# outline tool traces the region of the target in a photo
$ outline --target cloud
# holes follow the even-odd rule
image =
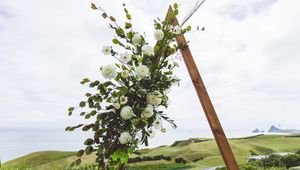
[[[193,27],[200,26],[206,26],[205,32],[196,31],[187,35],[187,39],[191,42],[190,47],[221,121],[226,129],[251,129],[255,127],[266,128],[270,125],[280,123],[284,126],[294,128],[300,128],[297,120],[299,108],[300,88],[299,49],[297,44],[300,35],[298,17],[300,13],[297,7],[300,2],[292,1],[260,1],[256,0],[238,3],[232,0],[224,1],[207,1],[189,22]],[[83,77],[100,78],[99,67],[104,64],[113,63],[113,59],[101,55],[101,49],[103,45],[110,44],[113,33],[107,26],[98,13],[90,9],[88,2],[78,1],[55,1],[51,0],[35,1],[17,1],[5,0],[0,2],[0,71],[1,75],[0,92],[0,127],[37,127],[41,126],[50,127],[60,127],[80,121],[78,117],[66,118],[66,108],[71,105],[77,105],[86,89],[78,83]],[[171,105],[167,111],[178,123],[180,128],[192,129],[197,128],[208,128],[207,122],[183,62],[179,60],[181,67],[177,71],[178,76],[182,78],[181,87],[175,88],[170,92]],[[152,19],[156,17],[164,18],[169,3],[174,1],[130,1],[126,4],[133,15],[133,24],[135,29],[141,32],[145,32],[151,43],[154,43],[152,23]],[[121,6],[118,1],[101,1],[100,4],[119,20],[123,21],[124,17],[121,11]],[[196,1],[189,0],[180,3],[181,12],[180,21]]]

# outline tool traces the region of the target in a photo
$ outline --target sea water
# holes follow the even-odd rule
[[[69,132],[65,132],[63,128],[61,129],[0,129],[0,155],[1,163],[27,154],[32,152],[41,151],[51,150],[66,151],[76,151],[84,147],[83,142],[88,137],[92,137],[92,133],[80,132],[82,131]],[[191,130],[181,129],[167,129],[167,133],[163,133],[157,130],[154,138],[150,139],[148,147],[155,147],[163,145],[168,145],[172,144],[175,140],[183,140],[191,138],[212,138],[213,136],[210,129],[195,129]],[[225,130],[227,138],[245,137],[253,135],[257,135],[249,131],[251,130]]]

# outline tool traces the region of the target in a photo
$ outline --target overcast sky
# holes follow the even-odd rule
[[[284,128],[300,128],[300,47],[299,43],[300,37],[300,1],[270,0],[249,0],[245,1],[229,0],[208,0],[188,23],[194,28],[198,26],[207,28],[203,32],[199,31],[187,34],[186,38],[190,41],[190,48],[219,117],[225,129],[250,129],[259,128],[266,129],[272,124],[276,125],[280,124]],[[98,12],[90,9],[90,1],[76,0],[0,0],[0,128],[59,128],[81,122],[81,118],[73,117],[67,117],[66,111],[69,106],[76,105],[83,97],[86,90],[79,82],[85,77],[93,79],[102,79],[99,70],[100,65],[116,62],[113,58],[102,55],[101,50],[103,45],[111,45],[111,40],[114,35]],[[178,61],[181,67],[177,71],[178,76],[182,79],[180,87],[174,87],[170,94],[170,107],[166,111],[170,117],[174,118],[180,128],[187,129],[209,128],[207,122],[188,75],[183,61]],[[133,26],[137,31],[144,32],[151,43],[154,44],[153,31],[153,18],[159,17],[164,18],[169,4],[175,1],[167,0],[127,0],[126,2],[133,17]],[[120,0],[104,0],[95,1],[120,21],[124,20]],[[193,6],[195,0],[181,0],[179,21],[183,19],[185,15]]]

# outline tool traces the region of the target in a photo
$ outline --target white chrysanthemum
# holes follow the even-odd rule
[[[151,128],[146,131],[149,133],[149,138],[153,138],[155,135],[155,131]]]
[[[153,125],[156,130],[157,129],[161,129],[162,128],[162,124],[161,120],[157,119],[153,122]]]
[[[116,67],[112,65],[105,65],[107,66],[103,66],[101,71],[104,78],[112,79],[115,78],[116,74],[117,74],[116,71]]]
[[[141,45],[142,41],[142,38],[140,34],[134,34],[132,38],[132,42],[134,46],[135,45],[138,46],[136,45]]]
[[[173,29],[173,33],[177,35],[181,34],[182,32],[181,28],[177,25],[177,27],[176,25]]]
[[[115,108],[116,109],[120,109],[121,106],[119,102],[114,102],[113,105]]]
[[[129,77],[130,74],[128,70],[125,70],[121,72],[121,77],[125,79]]]
[[[142,117],[145,118],[149,118],[153,116],[154,114],[154,107],[151,105],[149,103],[142,113]]]
[[[163,39],[164,35],[163,31],[161,30],[156,30],[154,33],[154,35],[155,39],[159,41]]]
[[[121,134],[119,138],[119,142],[122,144],[127,144],[131,139],[132,138],[129,132],[125,132],[121,133]]]
[[[154,106],[159,106],[157,105],[161,104],[162,100],[162,96],[161,93],[160,93],[157,91],[154,92],[147,95],[147,99],[148,103]]]
[[[104,55],[110,55],[111,53],[112,47],[110,46],[103,46],[102,51]]]
[[[131,118],[133,114],[133,111],[131,107],[129,106],[125,106],[121,109],[120,116],[125,120],[127,120]]]
[[[148,45],[144,45],[142,48],[142,50],[144,54],[149,56],[154,55],[154,51],[153,47],[152,47]]]
[[[127,52],[122,53],[120,54],[120,58],[119,58],[121,62],[126,63],[128,63],[131,59],[131,54]]]
[[[128,98],[124,96],[121,96],[120,99],[120,103],[123,105],[127,103],[128,102]]]
[[[144,65],[141,65],[136,68],[136,73],[139,78],[144,78],[148,76],[149,76],[149,68],[148,67]]]

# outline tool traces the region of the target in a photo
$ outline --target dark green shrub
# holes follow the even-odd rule
[[[187,161],[184,159],[180,157],[181,158],[176,158],[175,161],[177,163],[181,163],[185,164]]]
[[[281,157],[281,161],[284,162],[284,163],[287,169],[288,168],[296,166],[299,166],[300,164],[300,155],[296,154],[292,154],[284,156]]]

